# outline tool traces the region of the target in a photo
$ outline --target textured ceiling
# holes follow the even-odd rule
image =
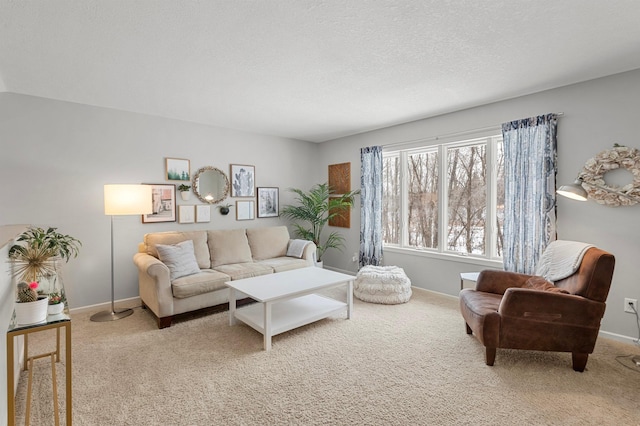
[[[385,0],[201,0],[0,0],[0,90],[173,118],[231,128],[319,142],[616,73],[640,68],[640,2],[636,0],[480,0]]]

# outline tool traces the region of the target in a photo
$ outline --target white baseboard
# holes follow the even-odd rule
[[[111,302],[105,302],[105,303],[83,306],[84,307],[73,308],[68,311],[72,314],[75,313],[83,313],[91,311],[111,310]],[[136,296],[131,298],[116,300],[114,304],[116,308],[121,307],[129,308],[140,305],[141,301],[140,297]]]

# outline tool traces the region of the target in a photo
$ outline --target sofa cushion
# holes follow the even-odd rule
[[[207,245],[207,235],[206,231],[188,231],[184,232],[171,231],[167,232],[149,233],[144,235],[144,243],[146,247],[146,252],[154,257],[159,258],[155,245],[159,244],[170,245],[174,245],[183,241],[192,240],[194,248],[194,253],[198,263],[199,268],[203,269],[207,269],[211,267],[210,260],[209,249]]]
[[[277,226],[273,227],[251,228],[245,230],[250,247],[252,256],[254,260],[261,260],[285,256],[289,242],[290,236],[286,226]]]
[[[171,282],[173,297],[180,299],[207,293],[227,287],[223,284],[231,279],[229,276],[218,271],[210,270],[202,270],[200,273],[179,278]]]
[[[210,251],[211,261],[211,269],[221,265],[248,262],[252,262],[251,252],[244,229],[237,229],[235,230],[212,230],[208,231],[208,246]]]
[[[267,259],[256,262],[259,264],[264,265],[269,267],[273,269],[275,273],[287,271],[300,268],[309,267],[309,263],[305,260],[288,257],[276,257],[278,258]]]
[[[158,252],[159,259],[169,268],[171,281],[181,277],[195,274],[200,272],[195,256],[192,240],[187,240],[174,245],[170,245],[156,244],[155,247]]]
[[[258,276],[269,274],[273,273],[273,269],[268,266],[253,262],[248,262],[246,263],[241,263],[222,265],[216,267],[215,270],[221,272],[230,276],[232,280],[236,280]]]

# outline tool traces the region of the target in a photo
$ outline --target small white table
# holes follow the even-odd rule
[[[307,267],[299,269],[232,281],[224,282],[229,288],[229,324],[234,325],[238,319],[264,335],[264,350],[271,350],[271,337],[276,335],[330,316],[346,310],[347,319],[351,318],[353,307],[353,276],[315,267]],[[346,303],[314,293],[320,290],[341,286],[347,285]],[[260,303],[258,303],[236,310],[236,292],[242,293]]]
[[[478,276],[479,276],[479,272],[469,272],[467,273],[461,273],[460,276],[460,285],[461,291],[464,287],[464,281],[477,282]]]

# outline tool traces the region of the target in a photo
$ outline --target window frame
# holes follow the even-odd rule
[[[390,157],[398,157],[400,194],[399,213],[399,244],[382,243],[385,251],[421,256],[494,267],[502,266],[502,258],[497,255],[497,194],[498,190],[497,175],[497,144],[501,142],[503,138],[499,131],[493,131],[486,134],[474,136],[459,137],[446,142],[437,140],[429,144],[425,141],[418,141],[407,147],[400,147],[390,146],[383,149],[383,158]],[[487,167],[485,236],[485,255],[458,252],[447,249],[447,242],[449,218],[448,213],[448,155],[449,149],[477,145],[482,143],[486,145],[485,151]],[[438,157],[438,248],[421,248],[409,246],[408,207],[409,202],[408,179],[408,159],[410,154],[436,152]]]

